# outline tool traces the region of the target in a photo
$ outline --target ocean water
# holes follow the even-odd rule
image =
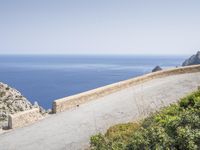
[[[0,82],[3,82],[17,89],[18,90],[33,103],[35,101],[45,108],[51,108],[52,101],[56,99],[75,94],[89,90],[109,84],[141,75],[150,72],[157,64],[164,68],[168,68],[178,66],[180,66],[187,56],[78,56],[80,55],[74,56],[60,56],[40,55],[42,56],[34,55],[0,55]]]

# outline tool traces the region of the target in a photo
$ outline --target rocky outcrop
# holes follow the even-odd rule
[[[8,125],[8,116],[9,114],[13,114],[27,110],[29,110],[33,108],[38,107],[39,107],[41,111],[42,108],[39,105],[35,106],[30,103],[20,92],[15,89],[10,87],[6,84],[0,82],[0,128],[6,128]]]
[[[200,51],[198,51],[196,55],[191,56],[189,59],[185,60],[183,64],[181,65],[184,66],[195,65],[200,64]]]
[[[159,66],[157,66],[151,71],[154,72],[161,71],[163,69]]]

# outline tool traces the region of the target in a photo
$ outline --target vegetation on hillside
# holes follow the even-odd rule
[[[158,112],[153,114],[144,120],[139,123],[135,123],[121,124],[111,127],[105,134],[106,135],[100,134],[91,137],[91,149],[94,150],[150,150],[148,149],[155,150],[200,150],[200,90],[191,94],[186,97],[181,99],[177,104],[173,104],[163,109]]]

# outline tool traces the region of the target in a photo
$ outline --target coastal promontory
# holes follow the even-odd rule
[[[183,62],[182,66],[184,66],[195,65],[200,64],[200,51],[199,51],[194,55],[193,55],[188,59]]]

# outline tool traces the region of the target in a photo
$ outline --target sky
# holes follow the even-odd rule
[[[196,53],[200,48],[200,0],[0,0],[0,54],[117,54],[121,55],[138,54],[154,55],[179,54],[183,55]]]

